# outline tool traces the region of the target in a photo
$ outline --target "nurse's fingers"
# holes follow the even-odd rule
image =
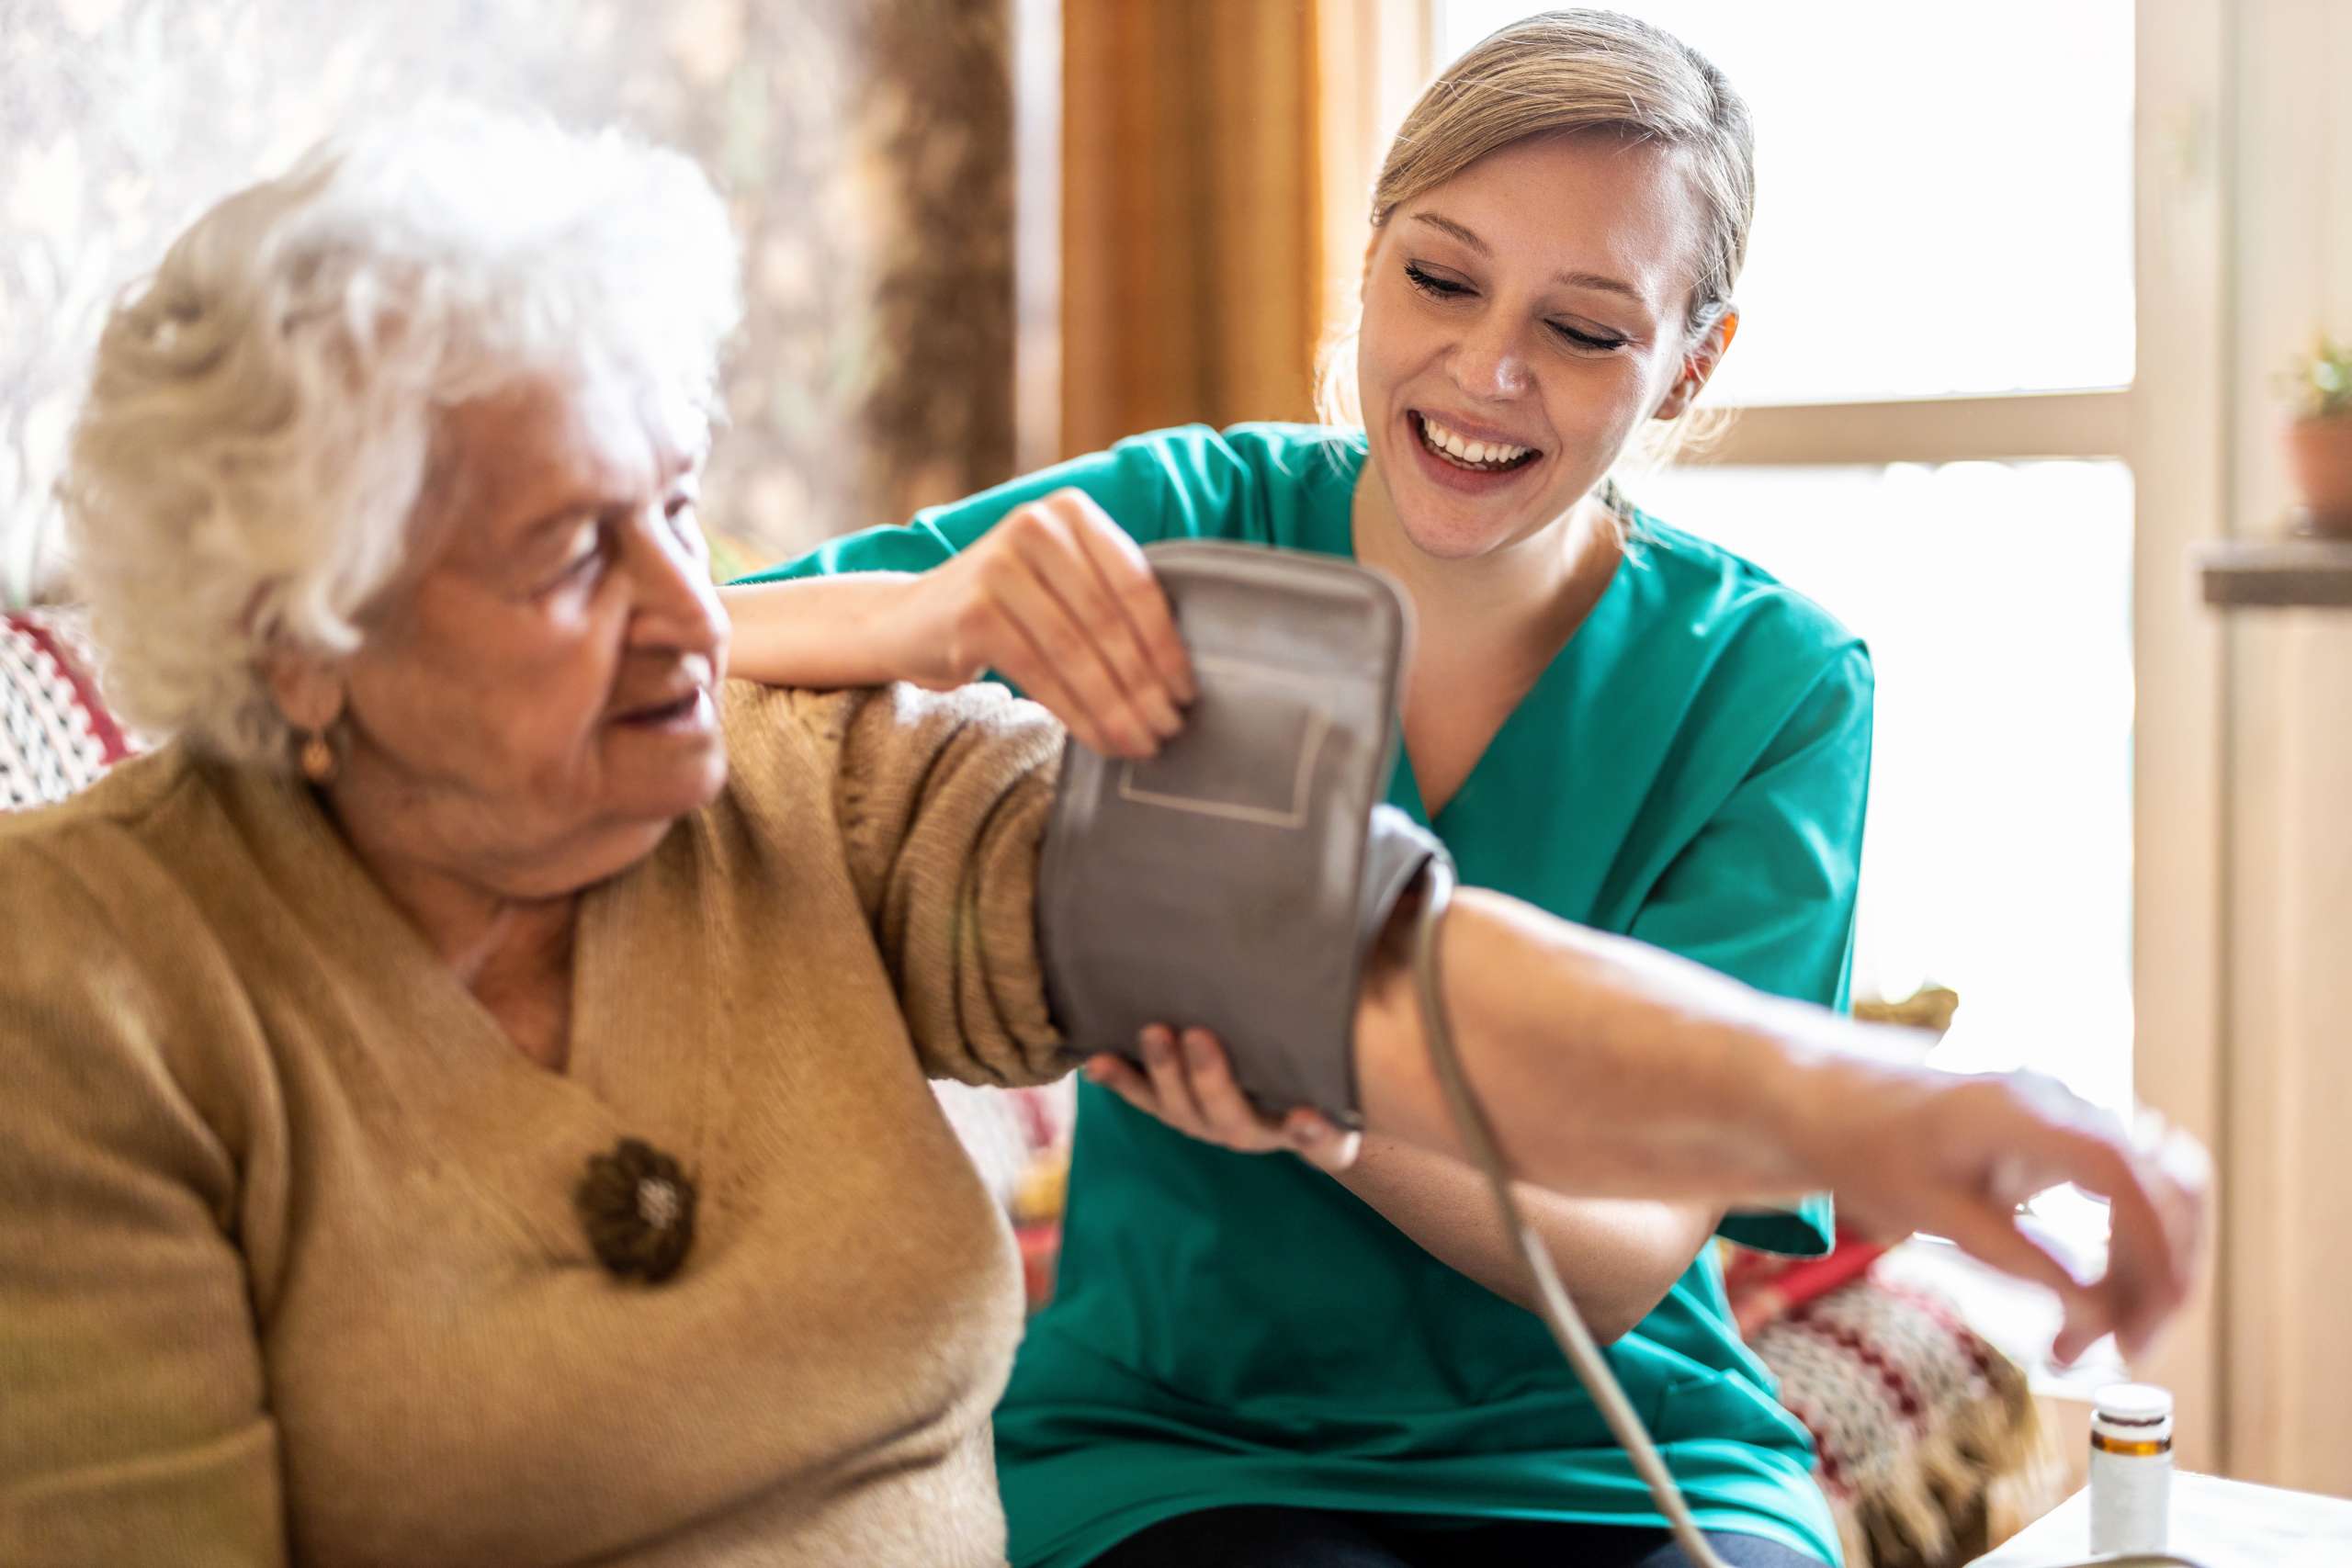
[[[1121,716],[1146,727],[1162,739],[1173,737],[1182,727],[1174,694],[1160,674],[1127,605],[1127,594],[1097,555],[1107,556],[1125,576],[1141,576],[1143,590],[1157,598],[1159,588],[1131,540],[1079,491],[1057,492],[1023,513],[1028,525],[1012,531],[1012,545],[1035,577],[1068,614],[1077,639],[1055,651],[1066,662],[1065,672],[1099,702],[1115,700],[1124,709]],[[1115,535],[1135,555],[1131,562],[1103,543],[1089,543],[1098,534]],[[1042,645],[1046,637],[1032,626]]]
[[[1127,1059],[1111,1052],[1099,1053],[1086,1060],[1080,1071],[1091,1081],[1112,1091],[1137,1110],[1190,1136],[1207,1138],[1207,1128],[1185,1094],[1172,1096],[1162,1088],[1169,1080],[1163,1062],[1173,1050],[1172,1034],[1162,1026],[1152,1026],[1140,1033],[1137,1044],[1149,1063],[1159,1059],[1151,1070],[1140,1069]]]
[[[1144,1031],[1142,1043],[1146,1067],[1161,1107],[1161,1119],[1191,1136],[1205,1139],[1214,1137],[1209,1121],[1197,1098],[1187,1066],[1172,1032],[1156,1025]]]
[[[1279,1123],[1261,1114],[1234,1080],[1221,1043],[1212,1032],[1196,1028],[1184,1031],[1179,1041],[1188,1089],[1201,1109],[1208,1137],[1229,1147],[1253,1153],[1283,1145]]]
[[[1361,1151],[1362,1135],[1344,1132],[1325,1114],[1310,1107],[1299,1106],[1278,1117],[1258,1110],[1231,1073],[1228,1055],[1210,1030],[1186,1030],[1181,1040],[1193,1090],[1208,1121],[1212,1140],[1246,1153],[1289,1149],[1328,1173],[1337,1174],[1353,1164]]]
[[[1283,1119],[1283,1134],[1297,1155],[1328,1174],[1337,1175],[1352,1167],[1362,1153],[1363,1133],[1343,1130],[1317,1111],[1306,1107],[1295,1108]]]
[[[1010,628],[1001,653],[991,661],[1066,723],[1086,744],[1106,755],[1143,759],[1156,754],[1159,737],[1124,691],[1113,668],[1086,628],[1046,582],[1035,576],[1007,574],[996,587],[996,606]]]
[[[1114,1054],[1104,1052],[1088,1058],[1081,1070],[1089,1080],[1114,1092],[1136,1109],[1158,1119],[1165,1120],[1150,1081],[1132,1064]]]
[[[1212,1140],[1245,1153],[1291,1149],[1326,1170],[1344,1169],[1355,1157],[1356,1146],[1321,1112],[1302,1106],[1281,1117],[1260,1111],[1234,1078],[1223,1044],[1212,1032],[1196,1028],[1184,1032],[1181,1040],[1191,1087],[1205,1116]]]
[[[1194,674],[1169,602],[1141,547],[1083,491],[1072,490],[1047,499],[1064,500],[1075,539],[1125,618],[1166,693],[1177,703],[1190,703],[1197,694]]]
[[[1180,1042],[1165,1027],[1152,1026],[1137,1041],[1148,1066],[1143,1070],[1113,1053],[1097,1054],[1083,1064],[1083,1076],[1181,1133],[1240,1153],[1294,1152],[1323,1170],[1335,1174],[1349,1168],[1361,1154],[1361,1134],[1344,1132],[1318,1111],[1301,1106],[1278,1118],[1258,1111],[1234,1078],[1221,1043],[1210,1031],[1188,1030]]]

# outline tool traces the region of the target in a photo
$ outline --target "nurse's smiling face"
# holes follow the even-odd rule
[[[1702,385],[1730,337],[1731,317],[1693,342],[1687,313],[1705,221],[1702,202],[1673,150],[1605,132],[1543,136],[1504,147],[1396,209],[1376,235],[1370,254],[1358,357],[1358,389],[1369,440],[1370,462],[1403,536],[1420,553],[1447,559],[1481,557],[1532,536],[1566,515],[1598,484],[1645,419],[1677,417]]]

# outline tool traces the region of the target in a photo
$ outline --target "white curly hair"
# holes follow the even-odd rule
[[[263,675],[273,649],[346,653],[362,640],[364,613],[412,562],[424,496],[449,478],[434,470],[442,412],[532,375],[621,372],[702,422],[716,417],[718,355],[741,312],[738,248],[725,209],[704,174],[685,157],[612,133],[576,135],[545,122],[443,107],[329,139],[280,175],[232,195],[198,219],[109,315],[60,486],[73,569],[90,604],[110,696],[131,723],[238,761],[286,763],[290,739]]]

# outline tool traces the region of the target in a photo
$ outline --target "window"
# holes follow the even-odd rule
[[[1719,403],[1755,404],[2122,387],[2132,377],[2132,1],[1980,0],[1963,7],[1885,4],[1883,0],[1813,0],[1797,26],[1789,8],[1741,0],[1619,0],[1615,6],[1670,30],[1714,61],[1748,102],[1757,130],[1758,200],[1739,298],[1749,312],[1711,394]],[[1506,21],[1545,7],[1510,0],[1446,0],[1439,6],[1438,60],[1450,61]]]
[[[2106,460],[1885,465],[1872,468],[1709,467],[1668,470],[1639,487],[1640,503],[1754,560],[1837,614],[1871,645],[1879,685],[1871,797],[1857,933],[1855,994],[1902,998],[1928,981],[1953,985],[1963,1003],[1935,1059],[1961,1071],[2026,1066],[2051,1073],[2102,1104],[2131,1103],[2131,483],[2125,465]]]
[[[1958,8],[1822,0],[1794,27],[1786,9],[1739,0],[1617,0],[1709,54],[1750,102],[1758,138],[1758,208],[1739,297],[1741,331],[1706,400],[1746,410],[1710,454],[1629,482],[1634,500],[1664,520],[1734,548],[1819,602],[1871,642],[1879,680],[1872,797],[1857,940],[1856,993],[1900,997],[1930,979],[1956,988],[1962,1008],[1935,1060],[1960,1069],[2033,1066],[2109,1107],[2132,1103],[2132,495],[2123,412],[2134,361],[2132,238],[2133,48],[2132,0],[2055,6],[2000,0]],[[1449,62],[1498,26],[1541,7],[1502,0],[1439,0],[1435,53]],[[2104,1237],[2098,1206],[2064,1198],[2042,1205],[2052,1229],[2086,1251]]]

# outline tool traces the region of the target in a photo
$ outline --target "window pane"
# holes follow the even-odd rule
[[[1744,320],[1709,397],[1722,402],[1783,402],[2122,386],[2132,377],[2132,5],[2130,0],[1976,0],[1964,6],[1815,0],[1802,8],[1747,0],[1616,0],[1616,7],[1663,26],[1714,60],[1750,104],[1758,130],[1758,198],[1748,259],[1737,293]],[[1514,0],[1441,0],[1439,54],[1449,61],[1504,22],[1543,7]]]
[[[1742,554],[1821,604],[1870,642],[1877,674],[1876,733],[1856,953],[1856,995],[1902,998],[1928,979],[1956,988],[1962,1006],[1935,1061],[1962,1070],[2030,1066],[2054,1075],[2091,1100],[2120,1110],[2131,1102],[2132,488],[2120,463],[2043,462],[1822,469],[1670,469],[1632,489],[1645,511]]]

